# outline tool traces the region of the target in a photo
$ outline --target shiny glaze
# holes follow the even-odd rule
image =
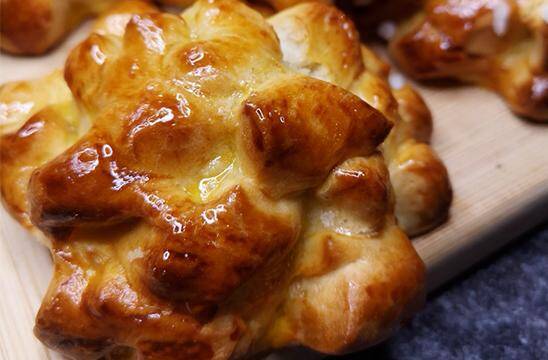
[[[358,81],[360,72],[372,63],[384,70],[383,63],[362,50],[349,20],[334,8],[317,4],[303,5],[278,15],[270,21],[315,13],[300,29],[343,37],[345,57],[338,78],[346,85],[330,84],[303,74],[298,66],[284,62],[283,38],[263,17],[235,0],[199,1],[180,16],[136,10],[137,15],[105,14],[91,36],[72,51],[65,68],[65,79],[82,114],[66,116],[78,123],[89,119],[89,126],[75,126],[77,138],[65,140],[60,154],[51,154],[29,165],[34,170],[27,191],[33,225],[49,236],[55,267],[54,277],[37,316],[35,333],[45,344],[77,359],[132,352],[145,359],[216,359],[239,358],[289,344],[300,344],[325,352],[339,352],[380,341],[417,308],[423,296],[424,267],[405,234],[396,225],[387,167],[378,149],[391,127],[401,121],[397,103],[390,97],[391,111],[376,103],[377,109],[362,100],[367,83]],[[337,56],[315,53],[313,61],[337,74]],[[40,134],[31,118],[16,138]],[[107,20],[109,15],[129,21],[124,32]],[[12,143],[14,153],[26,145],[19,141]],[[341,44],[326,36],[324,46]],[[332,222],[324,221],[326,213],[333,212]],[[25,162],[14,155],[14,166]],[[2,179],[9,189],[15,185]]]
[[[122,38],[114,32],[96,33],[74,50],[67,61],[64,75],[76,99],[90,114],[93,126],[76,144],[35,172],[30,182],[31,217],[35,225],[58,241],[70,242],[78,228],[95,227],[143,220],[151,230],[148,238],[127,250],[136,256],[132,268],[139,276],[138,282],[153,296],[199,319],[203,316],[210,319],[218,306],[266,262],[276,262],[285,256],[297,239],[299,215],[293,205],[282,207],[263,197],[253,183],[239,185],[239,178],[247,176],[235,167],[218,186],[224,189],[211,200],[203,199],[196,204],[184,190],[190,174],[205,174],[211,162],[221,154],[234,153],[238,143],[237,134],[240,102],[251,93],[250,82],[264,81],[284,69],[276,63],[279,53],[274,35],[258,15],[235,3],[221,2],[217,4],[205,3],[187,11],[187,23],[173,15],[153,13],[131,17]],[[186,25],[195,23],[196,31],[215,23],[219,32],[215,40],[204,41]],[[238,80],[227,77],[250,62],[263,63],[263,67]],[[50,326],[41,327],[40,318],[52,316],[48,309],[39,314],[38,326],[40,337],[49,340]],[[150,348],[134,343],[142,354],[164,353],[168,345]],[[115,316],[119,312],[101,308],[94,311],[103,316]],[[246,58],[239,52],[230,51],[237,45],[240,51],[253,48]],[[247,42],[239,40],[242,32],[256,36]],[[227,10],[233,15],[230,24],[220,14]],[[83,350],[79,344],[73,349],[62,349],[67,352]],[[287,116],[288,126],[299,118]],[[109,279],[95,281],[111,287]],[[231,32],[223,32],[229,24]]]
[[[338,87],[303,77],[288,80],[280,79],[279,85],[250,97],[244,104],[244,121],[243,125],[245,130],[244,143],[249,152],[256,175],[265,185],[266,192],[276,197],[297,191],[302,191],[323,181],[327,173],[343,158],[359,154],[370,153],[387,136],[391,125],[376,111],[357,97]],[[292,115],[297,120],[291,121]]]
[[[284,59],[291,67],[301,73],[313,76],[348,89],[379,111],[393,123],[393,128],[382,147],[391,177],[398,180],[394,190],[397,220],[408,235],[415,235],[427,231],[438,224],[446,218],[451,201],[452,193],[447,170],[428,143],[431,135],[432,123],[431,114],[419,94],[406,84],[398,84],[398,88],[392,87],[388,80],[391,74],[390,67],[365,46],[360,46],[356,29],[341,13],[328,6],[303,4],[286,10],[280,15],[275,15],[269,19],[281,40]],[[399,166],[399,158],[411,158],[421,169]],[[329,26],[334,26],[345,28],[345,31],[329,31]],[[346,56],[329,56],[325,54],[345,54]],[[346,50],[341,49],[342,44],[346,44]],[[330,144],[335,145],[334,141],[330,139]]]
[[[329,206],[348,213],[345,217],[345,221],[339,225],[330,225],[336,227],[336,232],[345,234],[360,233],[374,233],[384,226],[383,214],[390,211],[391,197],[391,191],[388,186],[389,174],[380,155],[367,158],[359,157],[348,159],[332,171],[324,183],[318,190],[317,196],[330,204]],[[351,214],[359,214],[356,220],[358,227],[348,224],[347,218],[351,218]],[[332,219],[329,213],[326,220],[325,212],[321,220],[325,226],[327,222],[336,221],[336,216]]]
[[[21,224],[30,228],[29,207],[27,196],[29,179],[33,170],[62,152],[69,145],[76,140],[78,133],[78,126],[76,122],[77,109],[59,71],[52,74],[32,82],[23,82],[7,84],[0,87],[0,135],[0,181],[0,187],[4,203]]]
[[[517,114],[539,121],[548,121],[548,69],[548,23],[543,17],[543,7],[547,5],[541,0],[518,1],[514,0],[431,0],[426,2],[423,10],[402,25],[390,44],[391,52],[404,70],[415,77],[424,79],[453,78],[478,83],[491,88],[500,93]]]

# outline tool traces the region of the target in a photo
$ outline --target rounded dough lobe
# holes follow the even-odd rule
[[[243,134],[243,146],[249,157],[250,166],[260,179],[264,179],[269,193],[275,196],[279,196],[304,189],[318,184],[341,159],[354,155],[371,153],[387,135],[390,129],[382,115],[355,96],[336,86],[309,78],[300,77],[296,78],[283,79],[269,85],[268,89],[252,95],[244,101]]]

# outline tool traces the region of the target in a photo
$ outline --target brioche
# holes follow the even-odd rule
[[[0,160],[1,180],[0,187],[3,201],[10,212],[19,222],[27,228],[31,228],[31,223],[29,217],[29,207],[27,197],[28,181],[33,170],[62,152],[77,139],[78,120],[78,111],[71,94],[64,81],[61,73],[58,71],[42,79],[5,84],[0,89]]]
[[[496,91],[504,98],[512,110],[519,115],[538,121],[548,121],[548,4],[543,0],[495,0],[491,1],[477,0],[456,1],[452,0],[426,0],[422,10],[401,25],[390,43],[390,50],[399,65],[409,74],[418,79],[452,78],[480,84]]]
[[[229,0],[198,1],[179,16],[152,11],[129,16],[107,13],[90,36],[70,53],[64,72],[65,83],[58,72],[42,80],[6,85],[0,91],[0,109],[7,109],[2,119],[2,198],[10,210],[24,225],[38,229],[49,238],[55,273],[37,316],[35,334],[46,345],[74,358],[126,357],[132,354],[145,359],[217,359],[240,358],[298,344],[325,353],[341,353],[368,346],[384,339],[419,307],[424,295],[424,265],[396,221],[390,176],[409,178],[413,186],[421,189],[435,177],[424,175],[438,163],[448,191],[446,171],[425,142],[430,134],[429,112],[418,96],[407,85],[392,91],[386,80],[388,67],[362,45],[351,22],[335,8],[319,4],[303,4],[280,13],[268,20],[240,2]],[[427,195],[398,210],[431,205]],[[422,213],[406,221],[416,227],[429,214]],[[113,26],[108,16],[127,21],[127,27]],[[47,96],[34,90],[45,87],[53,89]]]

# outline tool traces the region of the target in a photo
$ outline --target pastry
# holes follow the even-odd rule
[[[542,0],[428,0],[416,15],[402,24],[390,42],[391,53],[401,67],[409,74],[418,79],[429,79],[452,78],[480,84],[496,91],[503,97],[514,112],[530,119],[540,121],[548,121],[548,4]]]
[[[1,86],[0,91],[0,158],[1,181],[0,188],[4,204],[10,212],[23,226],[32,229],[32,225],[29,217],[29,207],[27,197],[28,183],[31,173],[38,167],[61,153],[77,139],[78,131],[80,127],[77,109],[71,94],[64,81],[60,71],[57,71],[39,80],[10,83]]]
[[[198,1],[179,16],[154,11],[131,16],[123,32],[105,18],[90,36],[71,52],[64,69],[65,86],[58,72],[41,81],[58,89],[47,98],[34,100],[39,83],[12,84],[0,90],[1,107],[6,115],[2,127],[2,192],[10,210],[23,222],[38,229],[49,239],[55,274],[37,316],[35,333],[46,345],[74,358],[122,357],[132,354],[148,359],[220,359],[245,357],[296,344],[327,353],[342,353],[376,343],[386,337],[417,309],[424,297],[424,265],[396,221],[388,170],[407,156],[440,163],[423,141],[429,135],[428,112],[413,90],[404,86],[392,94],[385,81],[387,67],[361,45],[351,22],[335,8],[319,4],[303,4],[289,9],[268,20],[240,2],[229,0]],[[332,46],[337,56],[310,47],[313,39]],[[9,171],[33,168],[16,179],[5,176]],[[5,196],[19,186],[21,198]],[[378,101],[377,110],[365,101],[370,96]],[[297,27],[295,39],[283,31]],[[393,125],[395,130],[379,149]],[[308,34],[303,43],[297,34]],[[424,176],[420,170],[408,176]]]

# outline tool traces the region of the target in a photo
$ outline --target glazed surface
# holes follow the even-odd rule
[[[69,54],[62,80],[60,72],[39,81],[5,85],[0,93],[6,116],[2,124],[2,194],[11,212],[25,225],[48,235],[55,266],[54,276],[37,317],[35,333],[45,344],[75,358],[92,358],[136,352],[145,359],[198,358],[237,358],[279,347],[300,344],[322,352],[337,353],[372,344],[387,336],[418,307],[423,296],[424,268],[407,237],[395,223],[393,197],[406,192],[405,186],[391,186],[389,177],[414,180],[402,182],[425,190],[424,197],[410,198],[410,207],[426,210],[408,221],[420,230],[425,220],[432,225],[431,205],[449,201],[427,192],[429,188],[451,196],[445,170],[426,142],[430,134],[430,115],[421,98],[407,86],[398,83],[393,90],[387,81],[389,68],[361,44],[352,23],[338,10],[321,4],[306,4],[291,8],[267,20],[238,1],[199,1],[180,16],[162,13],[141,3],[121,6],[100,18],[92,35]],[[44,85],[51,90],[44,99]]]
[[[542,0],[428,0],[415,16],[403,23],[390,43],[391,52],[400,65],[406,72],[419,79],[429,79],[452,78],[477,83],[498,91],[515,113],[537,121],[548,121],[548,4]]]

